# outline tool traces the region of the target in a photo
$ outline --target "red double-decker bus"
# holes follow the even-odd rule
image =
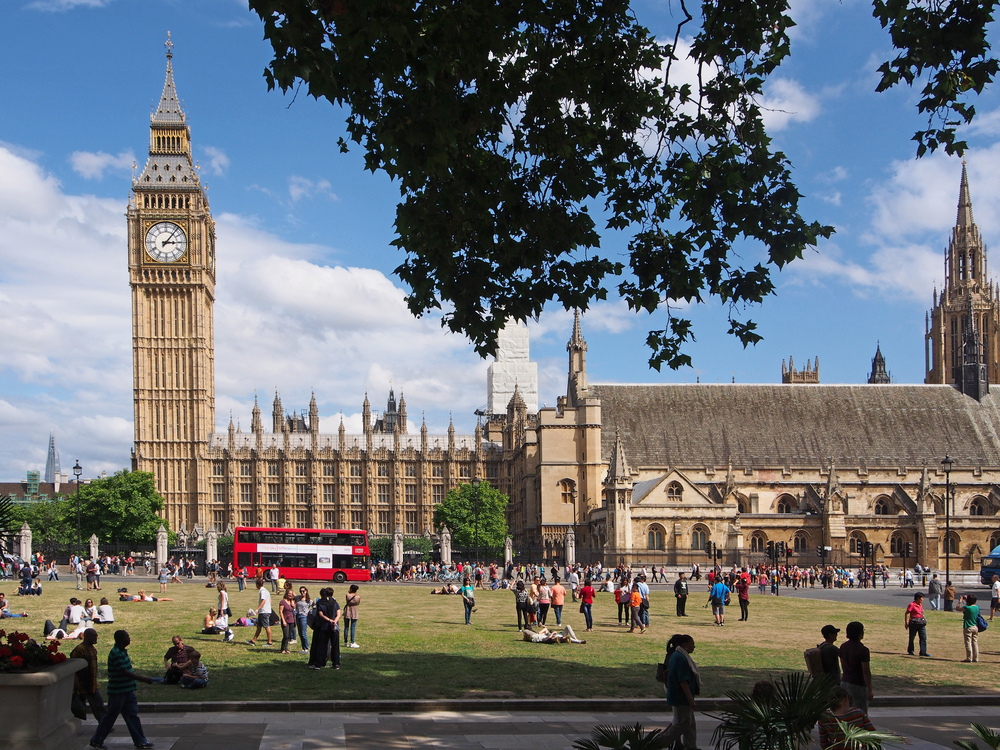
[[[234,566],[243,566],[250,570],[277,564],[284,578],[296,580],[330,580],[340,583],[348,581],[369,581],[371,577],[369,565],[369,550],[366,530],[303,529],[238,527],[234,536]]]

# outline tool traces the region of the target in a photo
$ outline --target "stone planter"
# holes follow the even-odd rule
[[[75,735],[80,728],[80,721],[73,716],[70,709],[75,673],[86,667],[86,661],[81,659],[70,659],[64,662],[35,672],[17,673],[0,673],[0,731],[4,746],[21,750],[51,750]]]

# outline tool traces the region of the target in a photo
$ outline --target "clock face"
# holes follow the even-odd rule
[[[187,248],[187,239],[182,228],[173,222],[160,222],[150,227],[146,235],[145,242],[146,253],[154,260],[164,263],[174,262],[184,256]]]

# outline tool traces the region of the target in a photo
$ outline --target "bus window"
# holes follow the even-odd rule
[[[364,535],[352,535],[351,540],[352,546],[366,546],[366,540]]]
[[[237,557],[237,564],[243,567],[247,567],[251,565],[251,553],[247,552],[238,552]]]
[[[352,567],[355,569],[363,569],[368,568],[369,565],[368,558],[364,556],[353,556],[353,562]]]

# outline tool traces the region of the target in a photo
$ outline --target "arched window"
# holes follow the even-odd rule
[[[692,532],[691,536],[692,542],[691,546],[692,550],[704,550],[708,539],[707,534],[707,530],[703,527],[696,527]]]
[[[874,502],[874,515],[891,515],[891,505],[887,498],[881,497]]]
[[[970,504],[969,512],[971,516],[980,516],[987,515],[987,509],[988,505],[985,499],[981,497],[976,497]]]
[[[793,538],[793,549],[795,553],[803,553],[807,551],[809,546],[808,542],[808,538],[805,532],[796,532]]]
[[[744,501],[740,500],[737,503],[738,513],[743,514],[747,513],[747,507]]]
[[[989,544],[990,546],[990,551],[991,551],[1000,545],[1000,532],[996,532],[991,535]]]
[[[905,551],[906,539],[900,534],[894,534],[890,540],[890,552],[895,555],[902,555]]]
[[[766,539],[763,533],[759,532],[755,532],[751,537],[750,542],[751,552],[756,553],[763,553],[766,548]]]
[[[950,536],[946,537],[944,544],[944,550],[945,554],[955,555],[959,554],[960,540],[957,534],[953,532]]]
[[[779,497],[776,504],[776,512],[780,514],[785,514],[792,513],[796,506],[794,498],[790,495],[784,494]]]
[[[652,550],[665,550],[665,533],[663,528],[657,525],[653,525],[649,527],[647,534],[647,549]]]
[[[859,532],[855,532],[850,536],[849,543],[849,550],[851,554],[863,554],[864,550],[864,543],[866,540],[865,536]]]
[[[669,484],[666,491],[667,499],[673,501],[682,501],[683,487],[676,481]]]
[[[573,504],[575,497],[575,482],[569,478],[559,481],[562,502],[565,504]]]

